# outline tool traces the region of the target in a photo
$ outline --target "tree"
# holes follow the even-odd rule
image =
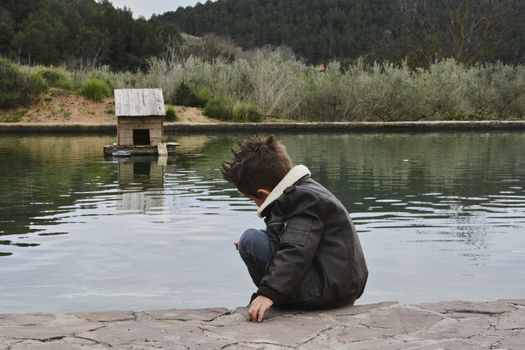
[[[13,40],[13,45],[21,58],[26,58],[29,63],[36,61],[45,64],[51,64],[59,61],[63,59],[63,50],[67,37],[67,29],[60,19],[51,15],[45,9],[30,15],[27,20],[27,25],[20,31],[16,34]]]
[[[406,47],[405,51],[411,62],[420,65],[427,65],[436,59],[452,57],[458,61],[470,65],[479,62],[491,61],[504,58],[503,52],[520,52],[523,42],[519,40],[512,40],[513,37],[523,38],[523,14],[525,10],[525,2],[518,0],[398,0],[403,20],[403,30],[406,42]],[[519,20],[517,16],[521,16],[521,25]]]
[[[0,54],[13,58],[17,58],[31,64],[59,64],[63,63],[83,67],[87,65],[102,64],[108,65],[116,70],[128,70],[145,69],[147,58],[161,56],[165,53],[168,42],[171,48],[180,44],[180,34],[175,24],[155,21],[147,21],[143,18],[134,20],[130,9],[117,9],[107,0],[98,2],[94,0],[3,0],[0,4]]]
[[[14,26],[14,22],[10,14],[7,10],[0,8],[0,33],[2,33],[0,37],[0,56],[3,54],[8,54],[10,50],[11,46],[11,42],[15,34]]]

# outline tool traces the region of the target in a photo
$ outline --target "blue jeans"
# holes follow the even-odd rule
[[[265,230],[249,229],[244,232],[239,241],[239,251],[240,255],[247,267],[250,275],[255,285],[259,287],[261,281],[266,271],[271,260],[271,251],[270,242]]]

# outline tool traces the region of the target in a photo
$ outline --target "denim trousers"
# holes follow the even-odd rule
[[[265,230],[247,229],[242,235],[239,241],[239,252],[242,259],[246,265],[253,282],[258,288],[271,260],[271,251],[270,242]]]

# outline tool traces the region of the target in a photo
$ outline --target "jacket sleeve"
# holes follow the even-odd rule
[[[265,296],[269,298],[277,305],[283,303],[294,288],[301,280],[309,269],[316,254],[318,246],[322,236],[323,229],[321,215],[321,201],[312,193],[302,193],[293,200],[294,204],[297,203],[296,208],[293,212],[286,217],[286,227],[280,237],[280,243],[273,259],[267,271],[260,284],[257,294]]]

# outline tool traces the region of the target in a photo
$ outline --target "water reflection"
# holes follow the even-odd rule
[[[174,135],[171,140],[181,144],[176,156],[160,162],[157,158],[103,159],[101,147],[113,137],[79,136],[1,136],[0,141],[0,262],[0,312],[63,311],[102,309],[136,309],[178,307],[241,306],[253,288],[232,244],[246,228],[264,226],[255,213],[256,207],[221,178],[220,165],[233,146],[247,135]],[[525,133],[439,133],[434,134],[282,134],[278,137],[285,143],[293,159],[308,166],[316,179],[332,191],[350,211],[362,240],[371,273],[363,303],[391,299],[409,302],[445,299],[493,299],[519,296],[525,294],[525,284],[521,272],[525,266],[525,164],[522,151],[525,146]]]
[[[164,180],[165,168],[167,164],[167,157],[132,157],[134,158],[119,159],[116,161],[118,170],[118,183],[119,187],[122,191],[121,200],[116,203],[116,210],[121,211],[149,212],[155,208],[163,208],[165,205],[165,201],[162,195],[164,184]],[[152,196],[151,192],[156,192],[161,195]]]

